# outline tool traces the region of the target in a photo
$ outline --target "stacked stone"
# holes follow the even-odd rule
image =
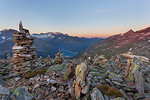
[[[33,43],[34,45],[34,40],[33,42],[34,38],[29,34],[29,30],[25,29],[23,29],[22,22],[20,22],[19,27],[20,32],[14,32],[13,35],[13,40],[15,43],[15,44],[12,49],[13,49],[14,54],[13,55],[12,61],[14,64],[15,65],[19,66],[26,62],[26,61],[30,61],[35,59],[36,58],[35,53],[35,49]]]

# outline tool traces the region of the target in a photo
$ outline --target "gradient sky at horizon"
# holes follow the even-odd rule
[[[92,37],[106,37],[111,35],[116,34],[122,33],[128,31],[129,29],[138,30],[143,28],[150,27],[150,0],[0,0],[0,30],[8,28],[14,29],[18,29],[18,24],[21,19],[25,28],[29,29],[31,33],[52,32],[60,32],[71,35],[75,36]]]

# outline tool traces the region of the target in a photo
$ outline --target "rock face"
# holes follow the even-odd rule
[[[24,30],[22,24],[20,21],[19,28],[20,32],[14,32],[13,35],[13,40],[15,43],[15,44],[12,49],[13,49],[14,54],[13,55],[12,61],[16,66],[23,65],[24,62],[29,61],[30,61],[36,58],[35,53],[35,49],[33,44],[34,44],[33,40],[35,39],[29,34],[29,30],[25,29]]]

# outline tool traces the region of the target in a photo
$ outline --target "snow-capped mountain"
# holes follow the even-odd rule
[[[52,38],[56,37],[53,35],[56,35],[51,32],[47,32],[49,33],[44,33],[36,34],[32,34],[33,37],[41,39]]]
[[[16,30],[10,29],[9,30],[5,29],[5,30],[0,31],[0,43],[2,43],[8,40],[12,40],[13,36],[13,33],[17,31]]]
[[[58,39],[65,39],[63,38],[70,36],[68,34],[64,34],[60,32],[47,32],[49,33],[45,33],[35,34],[37,33],[31,35],[35,38],[44,39],[55,39],[53,38]],[[71,37],[73,37],[72,35]]]
[[[91,45],[97,42],[98,41],[102,40],[102,38],[82,38],[70,36],[69,35],[58,32],[47,32],[49,33],[32,34],[32,36],[36,39],[34,40],[36,49],[36,53],[38,57],[40,56],[47,57],[47,55],[51,55],[49,56],[54,57],[56,53],[57,53],[60,48],[64,54],[64,56],[74,57],[75,56],[80,52],[82,51]],[[6,56],[8,52],[12,53],[12,48],[14,44],[13,39],[13,33],[17,31],[16,30],[10,29],[8,30],[6,30],[0,31],[0,57],[6,57]]]
[[[55,48],[60,49],[65,52],[64,53],[64,54],[68,54],[74,56],[88,47],[92,44],[97,42],[98,41],[103,39],[101,38],[85,38],[81,37],[83,38],[78,37],[70,36],[69,35],[58,32],[48,32],[48,33],[32,34],[33,37],[44,40],[53,45]]]

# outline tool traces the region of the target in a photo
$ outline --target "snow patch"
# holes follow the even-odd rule
[[[3,40],[7,38],[3,36],[2,36],[1,37]]]
[[[34,34],[31,36],[42,39],[45,38],[51,38],[51,39],[55,37],[56,36],[54,36],[51,34]]]
[[[61,37],[59,37],[57,38],[61,40]]]

